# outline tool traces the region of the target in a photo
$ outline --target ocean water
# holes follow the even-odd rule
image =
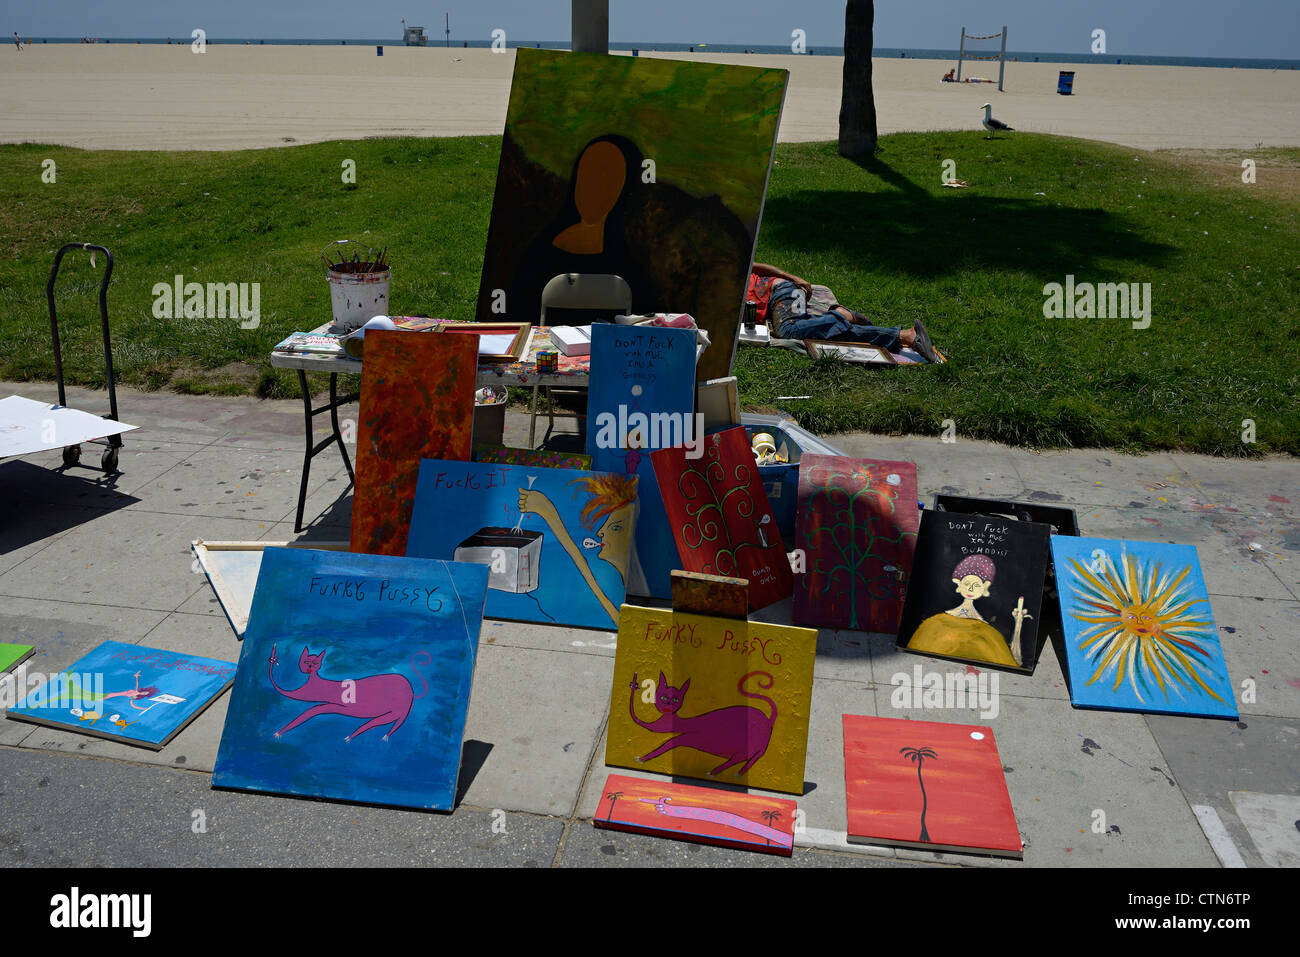
[[[1277,70],[1300,69],[1300,59],[1273,59],[1126,55],[1118,52],[1104,55],[1008,50],[1007,61],[1071,64],[1123,64]],[[742,44],[710,43],[695,44],[654,42],[635,43],[611,41],[610,48],[618,51],[699,52],[734,54],[750,53],[772,55],[791,54],[789,45],[746,46]],[[216,38],[209,36],[206,43],[214,45],[292,45],[402,47],[401,38],[357,39],[262,38]],[[956,62],[957,50],[875,47],[872,56],[889,59],[908,58]],[[507,47],[538,47],[546,49],[569,49],[569,41],[508,41]],[[100,43],[127,44],[167,44],[168,38],[114,38],[99,38]],[[450,47],[488,48],[492,40],[452,39]],[[807,55],[843,56],[843,47],[818,47],[812,44]],[[80,37],[32,37],[33,43],[81,43]],[[995,67],[997,61],[975,61],[963,65],[963,70]],[[445,39],[430,34],[427,47],[445,47]],[[189,45],[191,39],[171,38],[171,43]],[[995,54],[997,50],[980,49],[973,52],[983,55]]]

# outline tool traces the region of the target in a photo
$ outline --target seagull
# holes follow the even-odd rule
[[[1013,128],[998,120],[992,117],[991,112],[991,103],[985,103],[982,108],[984,112],[983,126],[991,133],[995,134],[999,131],[1013,131]]]

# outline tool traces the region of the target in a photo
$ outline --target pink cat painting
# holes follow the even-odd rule
[[[723,762],[707,773],[712,776],[743,762],[736,775],[745,775],[766,752],[777,717],[777,706],[771,698],[745,689],[745,683],[751,678],[767,679],[757,685],[766,690],[773,686],[773,677],[766,672],[754,671],[746,674],[738,681],[738,694],[763,700],[771,708],[769,716],[757,707],[740,705],[721,708],[690,718],[679,713],[691,682],[689,678],[678,688],[670,686],[661,671],[656,688],[655,705],[661,716],[650,722],[641,720],[636,713],[636,698],[640,686],[635,673],[632,680],[629,707],[633,722],[648,731],[676,735],[647,754],[636,759],[640,762],[650,761],[675,748],[686,747],[724,758]]]
[[[293,690],[280,687],[275,681],[274,668],[278,661],[274,644],[269,660],[270,684],[285,698],[316,703],[274,733],[276,739],[305,722],[321,715],[337,714],[367,720],[344,738],[348,742],[369,730],[392,723],[382,740],[388,741],[409,715],[414,699],[428,694],[428,686],[416,663],[418,658],[426,667],[433,660],[427,651],[416,652],[411,659],[412,668],[421,679],[424,689],[416,696],[408,679],[403,674],[389,673],[355,679],[333,680],[322,678],[319,673],[326,651],[313,656],[305,645],[299,659],[299,669],[308,676],[304,684]]]

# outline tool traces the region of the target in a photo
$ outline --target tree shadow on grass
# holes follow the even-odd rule
[[[1021,199],[984,196],[973,190],[950,190],[937,197],[879,159],[857,163],[871,177],[894,189],[890,191],[806,190],[767,197],[762,228],[766,242],[816,253],[833,250],[851,255],[861,268],[900,273],[921,278],[938,278],[973,269],[1015,269],[1042,275],[1046,281],[1061,281],[1068,272],[1082,279],[1111,279],[1115,262],[1160,266],[1176,251],[1172,246],[1143,238],[1140,225],[1115,212],[1059,206],[1047,199]]]

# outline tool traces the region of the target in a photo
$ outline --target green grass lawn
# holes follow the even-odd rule
[[[1300,455],[1300,200],[1295,189],[1300,150],[1256,150],[1258,183],[1241,184],[1239,157],[1186,159],[1071,139],[1023,134],[987,141],[981,132],[887,135],[874,162],[862,166],[838,157],[832,144],[782,145],[772,177],[756,257],[832,287],[841,301],[889,326],[923,319],[950,362],[937,367],[863,368],[772,349],[741,348],[735,369],[746,408],[782,408],[815,432],[869,430],[937,435],[951,418],[959,436],[1041,447],[1096,446],[1247,455],[1280,450]],[[112,248],[116,262],[109,302],[118,381],[146,388],[296,396],[296,376],[269,368],[268,352],[284,335],[328,321],[331,307],[318,253],[332,239],[348,237],[388,246],[394,266],[391,312],[472,318],[500,147],[496,137],[354,141],[226,153],[84,151],[31,145],[0,146],[0,379],[54,378],[44,289],[54,252],[64,242],[90,241]],[[99,274],[83,252],[66,257],[57,291],[67,379],[98,386],[104,381],[96,302]],[[237,322],[154,318],[152,287],[180,273],[188,281],[261,283],[261,325],[244,331]],[[1044,319],[1044,284],[1075,282],[1151,283],[1151,327],[1135,330],[1127,319]],[[941,187],[945,158],[969,189]],[[343,160],[356,161],[356,186],[341,182]],[[57,182],[42,183],[42,160],[55,160]],[[1241,441],[1245,419],[1255,421],[1256,444]]]

